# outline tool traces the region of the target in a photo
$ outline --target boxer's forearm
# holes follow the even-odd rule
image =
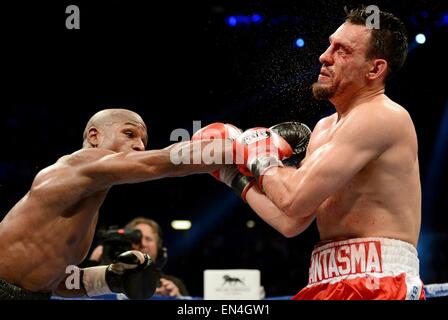
[[[269,170],[263,178],[263,191],[270,200],[288,216],[293,217],[307,218],[312,215],[316,207],[314,197],[306,188],[304,175],[305,173],[291,167],[280,167]]]
[[[54,295],[62,297],[86,297],[87,295],[86,290],[85,290],[82,282],[81,279],[77,279],[80,281],[76,281],[77,286],[73,283],[69,283],[69,285],[67,285],[67,278],[71,275],[67,275],[59,284],[57,288],[53,293]]]
[[[162,150],[127,152],[109,154],[95,161],[81,166],[80,173],[89,178],[92,186],[88,189],[94,191],[115,185],[129,183],[135,183],[153,180],[168,177],[179,177],[192,174],[201,173],[206,173],[214,171],[221,167],[223,163],[227,162],[232,163],[232,156],[233,148],[230,142],[223,140],[200,140],[202,141],[176,143]]]
[[[182,142],[174,144],[164,149],[164,151],[169,151],[170,155],[170,164],[172,165],[167,171],[167,175],[172,177],[181,176],[198,173],[209,173],[219,169],[224,164],[232,164],[233,160],[233,144],[228,140],[220,140],[203,140]]]
[[[273,203],[266,195],[261,192],[257,186],[253,186],[246,194],[246,198],[247,202],[260,218],[282,234],[287,237],[292,237],[301,233],[306,230],[315,217],[308,217],[304,218],[288,216]]]
[[[232,159],[233,147],[230,141],[222,140],[201,140],[199,141],[191,141],[176,143],[162,150],[158,150],[134,153],[129,158],[143,166],[142,174],[142,178],[146,180],[156,179],[166,177],[178,177],[200,173],[208,173],[217,170],[225,163],[232,163]]]

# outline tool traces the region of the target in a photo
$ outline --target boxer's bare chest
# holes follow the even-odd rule
[[[371,207],[372,202],[377,200],[370,197],[377,185],[375,175],[378,170],[378,165],[375,161],[371,161],[359,172],[351,178],[349,182],[327,198],[317,209],[316,213],[319,229],[324,232],[327,230],[334,230],[336,226],[340,225],[340,229],[343,230],[346,223],[354,225],[363,223],[365,216],[360,217],[359,212],[365,213],[366,207]],[[320,128],[317,132],[313,133],[313,137],[308,150],[309,155],[327,144],[334,142],[334,137],[336,132],[341,129],[343,122],[336,122],[335,119],[329,119],[328,123]]]

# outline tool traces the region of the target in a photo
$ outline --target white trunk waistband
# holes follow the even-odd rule
[[[336,282],[343,279],[352,278],[369,275],[376,277],[394,276],[404,273],[411,276],[419,276],[419,261],[415,247],[409,243],[399,240],[375,237],[369,238],[357,238],[326,243],[316,246],[312,253],[309,274],[309,286],[317,283]]]

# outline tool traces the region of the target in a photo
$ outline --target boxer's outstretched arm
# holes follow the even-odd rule
[[[275,168],[263,178],[263,188],[268,198],[288,216],[304,218],[312,216],[320,204],[348,182],[370,161],[376,158],[399,139],[403,139],[403,128],[406,124],[402,115],[392,114],[381,114],[372,110],[367,110],[369,113],[359,111],[342,124],[334,134],[331,140],[310,154],[299,169],[287,168]]]
[[[177,143],[161,150],[139,151],[115,153],[107,150],[97,151],[103,153],[98,157],[90,161],[84,161],[78,166],[80,174],[91,179],[94,189],[120,184],[141,182],[168,177],[178,177],[198,173],[207,173],[218,169],[222,164],[214,164],[213,161],[218,159],[223,164],[226,156],[231,159],[232,151],[232,143],[225,140],[200,140],[202,141],[184,142]],[[204,160],[203,155],[211,155],[208,160]]]

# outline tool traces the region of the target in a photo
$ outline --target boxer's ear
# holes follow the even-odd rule
[[[380,77],[385,77],[387,73],[388,64],[386,60],[382,59],[373,59],[372,63],[366,76],[369,80],[373,80]]]
[[[90,145],[95,148],[98,147],[100,138],[99,136],[100,134],[97,128],[93,127],[91,127],[90,129],[89,127],[87,139]]]

